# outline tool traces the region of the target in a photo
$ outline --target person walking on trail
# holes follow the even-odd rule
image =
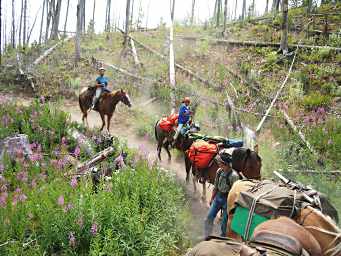
[[[102,93],[105,91],[109,91],[107,87],[108,85],[108,78],[104,76],[105,72],[105,68],[103,66],[99,68],[99,75],[96,79],[96,92],[93,98],[92,105],[90,109],[91,110],[93,110]]]
[[[214,183],[214,187],[211,199],[209,203],[210,207],[207,217],[205,221],[205,239],[212,234],[214,220],[220,210],[222,210],[223,216],[221,223],[221,236],[226,236],[228,215],[227,214],[227,197],[230,190],[232,186],[235,181],[239,180],[239,176],[237,172],[232,169],[232,156],[226,153],[220,153],[216,158],[219,166]]]
[[[188,123],[189,123],[190,117],[192,113],[189,106],[191,101],[189,97],[185,97],[181,105],[179,110],[178,125],[176,132],[173,138],[175,144],[179,135]]]

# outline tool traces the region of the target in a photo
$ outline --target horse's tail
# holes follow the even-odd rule
[[[158,142],[159,139],[157,129],[157,128],[159,121],[157,121],[154,126],[154,131],[155,137]]]

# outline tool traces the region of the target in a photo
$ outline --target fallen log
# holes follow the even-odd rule
[[[212,42],[218,45],[232,45],[236,46],[255,47],[267,47],[278,48],[280,47],[280,43],[267,42],[253,41],[247,41],[227,40],[221,39],[207,38],[203,38],[184,36],[178,36],[176,37],[185,40],[191,40],[195,41],[199,40],[203,41],[203,40],[207,41],[207,40]],[[317,46],[311,45],[293,44],[289,44],[288,47],[290,49],[298,48],[307,49],[327,49],[332,50],[336,52],[341,52],[341,48],[328,46]]]
[[[280,109],[280,111],[283,115],[286,121],[292,130],[297,133],[299,137],[312,154],[319,159],[319,155],[311,145],[306,139],[303,133],[296,127],[294,123],[290,118],[286,112],[282,109]]]
[[[140,66],[141,64],[138,58],[137,52],[135,46],[134,42],[131,38],[130,40],[131,48],[132,48],[132,52],[134,60],[136,66]]]
[[[36,59],[33,63],[34,66],[37,65],[43,60],[50,54],[60,45],[70,40],[73,37],[68,37],[60,41],[50,48],[46,50],[43,54]]]
[[[125,75],[135,79],[152,83],[156,83],[159,81],[144,77],[143,77],[130,73],[130,72],[115,65],[106,63],[102,63],[104,66],[109,67]],[[92,56],[91,61],[94,65],[94,62],[98,63],[99,61],[95,58],[93,57]]]
[[[291,169],[285,170],[279,169],[278,171],[283,173],[284,172],[296,174],[308,174],[317,175],[317,174],[325,176],[337,176],[341,175],[341,171],[340,170],[330,171],[326,171],[308,170],[295,170]]]
[[[87,174],[89,169],[93,167],[103,161],[115,151],[116,150],[112,147],[110,147],[100,152],[91,159],[79,165],[76,169],[76,173],[72,175],[83,175]]]
[[[258,125],[256,129],[256,133],[259,133],[263,125],[271,110],[281,93],[292,71],[293,65],[296,59],[297,53],[298,48],[296,48],[295,54],[289,69],[288,73],[286,77],[282,83],[271,103],[262,119]]]

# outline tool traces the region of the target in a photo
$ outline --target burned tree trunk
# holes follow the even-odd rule
[[[12,26],[11,43],[13,48],[15,48],[15,2],[16,1],[12,0]]]
[[[126,49],[127,48],[129,39],[128,40],[129,29],[129,25],[130,9],[130,0],[127,0],[126,5],[126,16],[125,27],[124,44],[124,49]]]
[[[225,35],[226,30],[227,16],[227,8],[228,0],[225,0],[224,3],[224,24],[223,31],[223,35]]]
[[[44,16],[46,1],[48,0],[44,0],[43,2],[43,6],[41,20],[40,30],[39,37],[39,44],[43,43],[42,42],[42,34],[43,26]]]
[[[236,0],[235,3],[234,17],[235,21],[237,18],[237,8],[238,4],[237,1],[239,0]]]
[[[81,2],[85,0],[79,0],[77,7],[77,19],[76,32],[75,49],[75,59],[76,65],[80,60],[80,37],[82,24],[81,9]]]
[[[61,0],[57,0],[57,2],[55,6],[53,6],[53,11],[52,24],[51,39],[58,39],[58,30],[60,17],[61,5]]]
[[[221,9],[221,0],[218,0],[217,10],[216,23],[216,27],[219,27],[220,23]]]
[[[19,32],[19,36],[18,41],[19,45],[21,45],[22,39],[22,30],[23,18],[23,14],[24,0],[21,0],[21,10],[20,19]]]
[[[244,20],[246,16],[246,0],[243,0],[242,13],[242,20]]]
[[[111,26],[110,22],[111,18],[111,0],[107,0],[106,13],[105,27],[105,31],[108,32],[110,32],[110,28]]]
[[[131,9],[130,14],[130,26],[133,30],[133,24],[134,10],[134,0],[132,0],[131,4],[131,8],[130,11]]]
[[[169,45],[169,77],[171,89],[171,112],[174,113],[175,113],[176,105],[176,101],[175,90],[176,86],[175,73],[175,61],[173,43],[173,30],[174,18],[175,4],[175,0],[171,0],[171,7],[172,5],[171,12],[171,22],[170,26]]]
[[[192,0],[192,4],[191,15],[191,20],[190,21],[192,26],[194,22],[195,7],[195,0]]]
[[[66,29],[68,17],[69,7],[70,0],[68,0],[67,3],[67,7],[65,20],[64,27],[64,38],[66,35]]]
[[[96,0],[94,0],[93,10],[92,23],[92,31],[94,34],[95,30],[95,14],[96,4]]]
[[[282,50],[283,54],[286,54],[288,51],[288,0],[282,0],[282,11],[283,15],[282,20],[282,31],[281,44],[280,49]]]
[[[23,44],[24,46],[27,42],[26,43],[27,29],[27,0],[24,0],[24,7],[23,22]]]
[[[45,35],[45,44],[47,43],[48,39],[50,25],[51,21],[52,13],[52,8],[54,5],[54,0],[46,0],[47,14]]]
[[[269,0],[266,0],[266,4],[265,13],[268,13],[268,10]]]

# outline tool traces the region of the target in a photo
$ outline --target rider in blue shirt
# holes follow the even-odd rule
[[[192,112],[191,112],[189,107],[190,103],[190,98],[186,96],[181,105],[179,111],[178,123],[178,127],[173,139],[175,143],[177,139],[179,135],[179,134],[184,126],[188,124]]]
[[[97,86],[96,92],[93,98],[91,109],[93,109],[94,108],[96,103],[100,97],[103,91],[108,91],[108,87],[107,89],[108,83],[108,78],[104,76],[105,70],[104,66],[103,68],[102,66],[100,69],[99,67],[99,71],[100,77],[99,75],[96,79],[96,88]]]

